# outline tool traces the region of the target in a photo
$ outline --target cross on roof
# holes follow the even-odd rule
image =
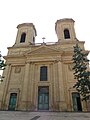
[[[44,40],[47,38],[43,37],[42,40],[43,38],[43,42],[44,44]]]

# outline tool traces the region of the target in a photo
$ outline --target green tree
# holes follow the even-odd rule
[[[82,100],[88,101],[87,100],[89,99],[90,95],[90,70],[89,72],[87,68],[89,64],[89,60],[87,58],[88,52],[83,51],[78,45],[77,43],[75,47],[74,45],[73,63],[74,63],[73,71],[74,69],[74,77],[77,81],[73,87],[76,88],[77,91],[81,94],[82,98]]]
[[[2,55],[1,54],[0,52],[0,70],[4,70],[6,65],[4,60],[3,59]],[[5,77],[0,75],[0,80],[2,83],[2,78],[3,78]]]

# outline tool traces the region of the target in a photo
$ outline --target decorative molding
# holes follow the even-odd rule
[[[21,71],[21,67],[17,66],[15,68],[15,73],[20,73]]]
[[[69,64],[68,67],[69,70],[72,71],[73,71],[74,64]]]
[[[16,93],[20,92],[20,88],[10,88],[9,92],[12,93],[10,92]]]

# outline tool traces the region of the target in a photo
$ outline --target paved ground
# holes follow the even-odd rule
[[[89,112],[87,113],[82,113],[84,112],[80,113],[68,112],[27,112],[13,111],[0,111],[0,120],[90,120],[90,113]]]

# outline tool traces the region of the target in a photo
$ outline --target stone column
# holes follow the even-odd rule
[[[64,90],[64,85],[63,76],[62,65],[61,61],[58,61],[58,73],[59,87],[59,94],[60,98],[59,103],[59,110],[62,111],[66,111],[67,107],[66,109],[65,95]]]
[[[23,110],[27,110],[27,106],[28,102],[27,99],[28,101],[28,87],[29,73],[29,65],[31,64],[27,63],[26,62],[25,69],[25,74],[23,84],[22,94],[21,103],[21,109]]]

